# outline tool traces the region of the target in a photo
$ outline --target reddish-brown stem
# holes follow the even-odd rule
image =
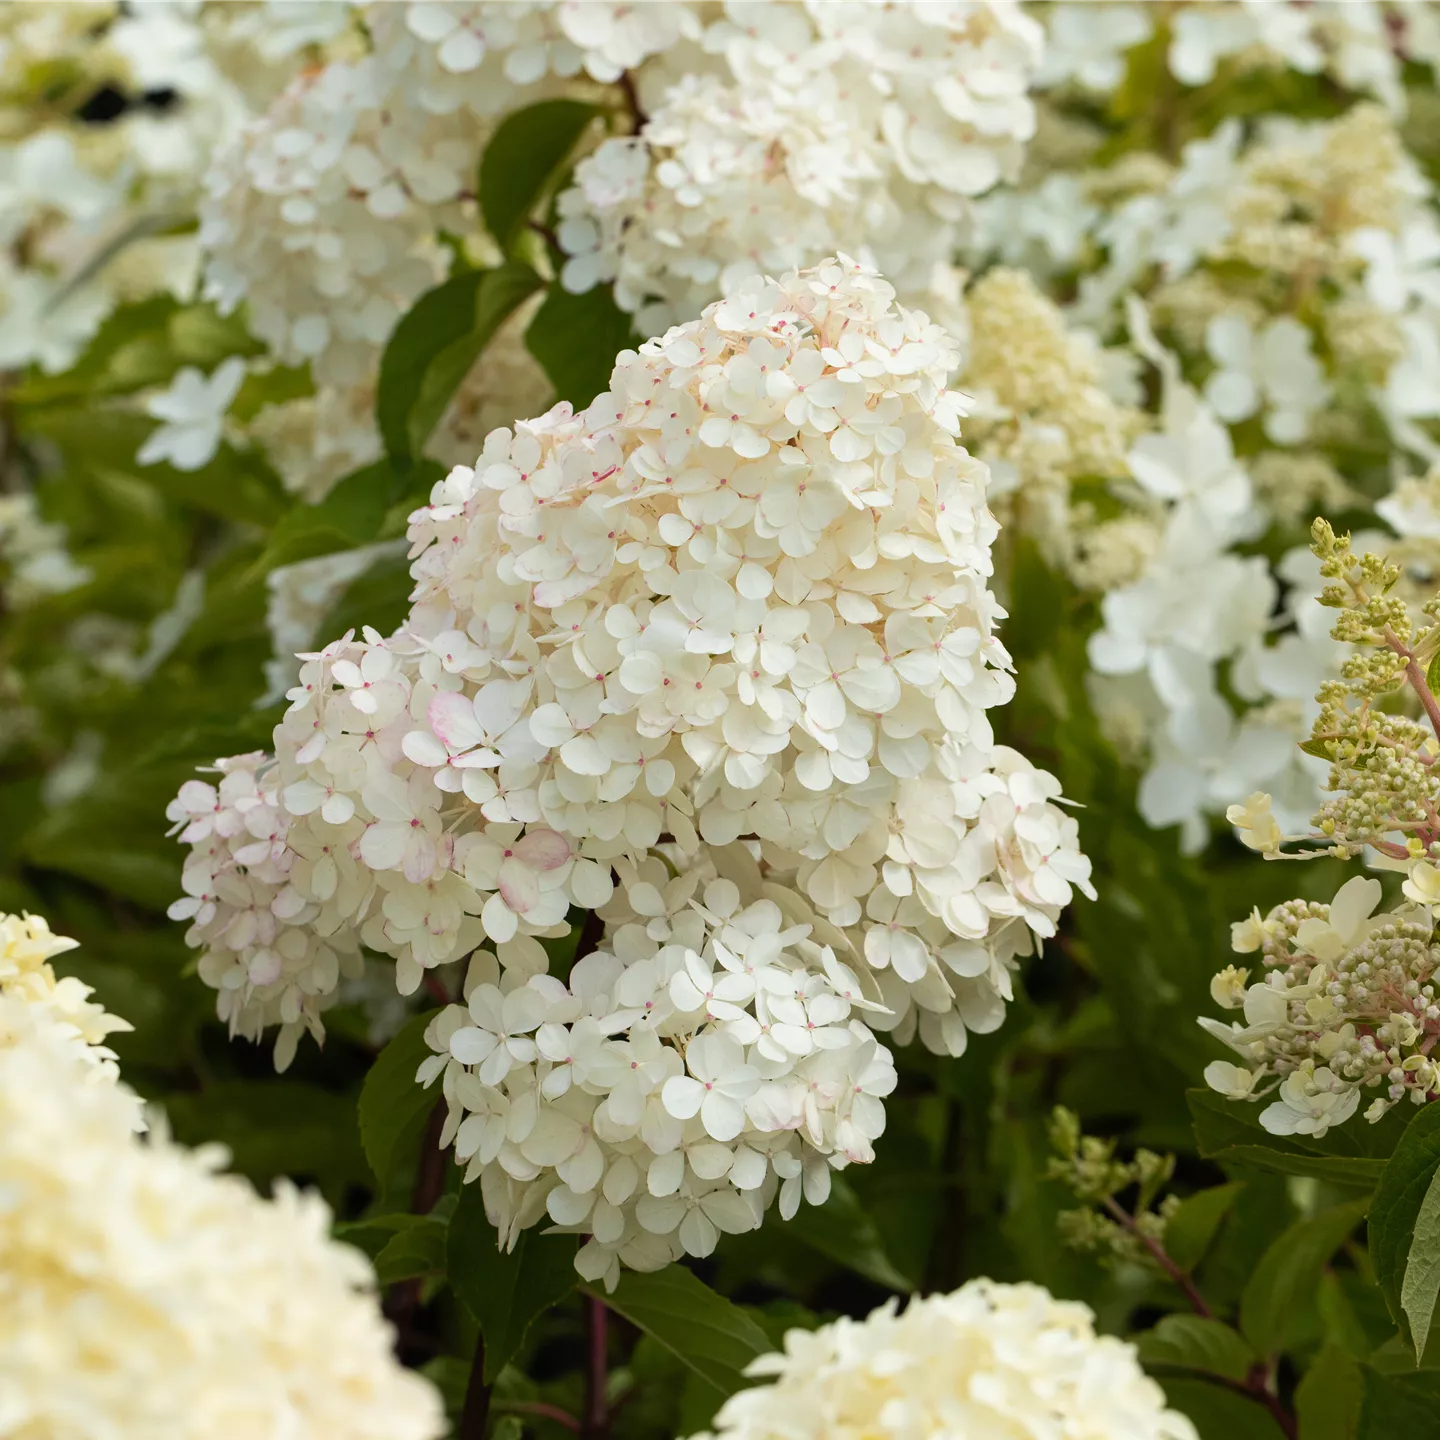
[[[1142,1244],[1167,1276],[1180,1288],[1196,1314],[1207,1319],[1216,1319],[1214,1313],[1189,1276],[1173,1259],[1158,1240],[1143,1233],[1134,1217],[1111,1197],[1107,1197],[1103,1204],[1107,1213]],[[1288,1440],[1296,1440],[1298,1433],[1295,1418],[1284,1406],[1271,1388],[1268,1367],[1262,1362],[1257,1362],[1249,1371],[1243,1383],[1212,1376],[1207,1377],[1266,1406]]]
[[[1112,1198],[1104,1200],[1105,1210],[1143,1245],[1162,1270],[1181,1290],[1194,1311],[1203,1318],[1214,1319],[1214,1313],[1189,1276],[1170,1256],[1157,1239],[1144,1233],[1137,1224],[1135,1218]]]
[[[609,1416],[607,1404],[608,1374],[608,1313],[602,1300],[594,1296],[585,1296],[588,1346],[584,1418],[580,1433],[588,1440],[605,1440],[609,1432]]]

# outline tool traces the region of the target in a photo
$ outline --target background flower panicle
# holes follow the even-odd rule
[[[757,1359],[747,1372],[765,1382],[735,1394],[721,1407],[714,1432],[694,1440],[808,1440],[812,1437],[903,1437],[960,1433],[1018,1436],[1045,1432],[1136,1440],[1194,1440],[1196,1429],[1186,1417],[1167,1407],[1162,1390],[1142,1372],[1133,1345],[1094,1332],[1094,1317],[1085,1305],[1056,1300],[1040,1286],[972,1280],[953,1293],[912,1299],[901,1312],[894,1300],[859,1321],[843,1318],[812,1331],[790,1330],[783,1351]]]
[[[282,1184],[272,1201],[261,1200],[245,1180],[220,1173],[226,1157],[218,1146],[186,1151],[155,1124],[138,1137],[138,1097],[94,1065],[108,1051],[84,1044],[74,1008],[56,1002],[73,979],[54,981],[46,960],[67,946],[36,917],[0,919],[0,1173],[5,1177],[0,1216],[0,1429],[19,1440],[148,1433],[201,1437],[256,1434],[385,1436],[389,1440],[434,1440],[444,1431],[438,1396],[429,1383],[398,1365],[373,1292],[373,1273],[362,1254],[329,1238],[330,1212],[319,1199]],[[111,1017],[93,1022],[90,1033],[123,1027]]]

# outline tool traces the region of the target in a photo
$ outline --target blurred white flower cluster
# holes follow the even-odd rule
[[[719,1412],[713,1436],[696,1436],[697,1440],[813,1440],[864,1435],[882,1440],[950,1435],[1002,1436],[1049,1435],[1110,1437],[1117,1440],[1194,1440],[1197,1431],[1187,1417],[1167,1408],[1162,1389],[1143,1373],[1133,1345],[1095,1332],[1093,1314],[1084,1304],[1058,1301],[1040,1286],[978,1279],[949,1294],[912,1299],[901,1312],[893,1299],[861,1321],[843,1318],[812,1331],[789,1330],[783,1351],[757,1359],[747,1373],[766,1382],[734,1394]]]
[[[736,1165],[720,1216],[732,1227],[800,1171],[801,1077],[816,1070],[810,1150],[836,1164],[867,1157],[877,1115],[848,1130],[848,1091],[888,1072],[867,1025],[951,1054],[1002,1020],[1013,968],[1089,877],[1055,779],[995,742],[985,713],[1014,692],[987,582],[995,524],[985,506],[985,468],[956,443],[962,398],[944,387],[955,353],[940,327],[894,304],[890,285],[844,257],[776,281],[750,280],[695,321],[619,357],[609,389],[578,417],[566,407],[490,436],[475,467],[456,467],[411,519],[414,587],[410,617],[393,636],[344,637],[307,658],[270,760],[257,754],[223,762],[220,789],[190,781],[169,812],[191,852],[178,905],[231,1030],[253,1037],[278,1020],[282,1065],[367,947],[395,957],[401,992],[490,940],[504,975],[472,971],[472,1025],[432,1032],[456,1063],[446,1094],[482,1117],[464,1129],[463,1155],[483,1155],[505,1231],[538,1218],[547,1198],[577,1225],[607,1170],[563,1166],[534,1112],[537,1082],[564,1121],[626,1149],[638,1132],[617,1118],[609,1083],[554,1080],[532,1034],[588,1016],[594,1044],[642,1046],[626,1094],[667,1119],[641,1143],[656,1156],[738,1137],[704,1128],[712,1105],[666,1107],[682,1064],[698,1087],[745,1075],[746,1135],[776,1135],[751,1153],[696,1161],[686,1191],[654,1191],[633,1212],[646,1236],[664,1235]],[[533,973],[542,953],[531,937],[563,937],[575,912],[597,913],[605,938],[579,991]],[[670,1246],[640,1238],[623,1203],[635,1193],[636,1174],[611,1181],[605,1230],[636,1264]],[[767,979],[749,974],[738,934],[760,925]],[[714,1234],[697,1220],[678,1243],[702,1247]],[[701,969],[724,1006],[705,1008]]]
[[[964,253],[982,275],[963,296],[971,339],[956,382],[977,394],[978,447],[1002,476],[1004,517],[1034,539],[1047,559],[1100,598],[1102,626],[1091,642],[1091,694],[1103,724],[1124,755],[1144,767],[1138,806],[1152,826],[1179,825],[1187,849],[1205,844],[1215,815],[1257,788],[1269,791],[1287,828],[1299,827],[1314,808],[1324,764],[1295,750],[1315,715],[1313,694],[1344,658],[1313,600],[1315,564],[1296,544],[1315,511],[1363,506],[1398,484],[1413,501],[1375,506],[1411,540],[1406,562],[1428,572],[1438,559],[1414,498],[1413,465],[1433,463],[1440,374],[1440,243],[1430,182],[1401,135],[1407,66],[1435,66],[1440,36],[1429,6],[1252,4],[1051,6],[1026,178],[975,200],[976,227]],[[1194,139],[1105,153],[1086,107],[1105,100],[1120,108],[1161,37],[1170,112],[1202,117]],[[1206,91],[1263,71],[1329,77],[1331,119],[1268,113],[1239,119],[1206,106]]]
[[[320,1200],[285,1186],[266,1202],[242,1179],[218,1173],[226,1158],[218,1146],[188,1152],[155,1127],[139,1137],[139,1101],[83,1043],[124,1025],[84,1002],[85,988],[71,977],[56,982],[45,959],[72,944],[50,935],[42,919],[0,916],[0,1105],[0,1432],[17,1440],[150,1434],[183,1437],[269,1435],[434,1440],[445,1430],[439,1398],[429,1383],[397,1364],[364,1256],[329,1239],[330,1213]]]

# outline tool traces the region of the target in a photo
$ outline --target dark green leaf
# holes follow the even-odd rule
[[[376,398],[377,423],[387,451],[396,466],[403,469],[418,457],[451,396],[500,324],[542,282],[532,269],[512,260],[493,270],[477,270],[459,274],[423,295],[397,325],[382,356]]]
[[[1409,1338],[1409,1326],[1401,1299],[1405,1268],[1422,1204],[1440,1164],[1440,1106],[1423,1106],[1409,1123],[1377,1186],[1368,1223],[1369,1251],[1375,1274],[1393,1319]]]
[[[1241,1298],[1240,1329],[1262,1354],[1272,1354],[1281,1348],[1291,1320],[1304,1302],[1312,1302],[1322,1273],[1330,1259],[1364,1216],[1370,1200],[1362,1199],[1321,1211],[1290,1226],[1264,1253]]]
[[[1284,1440],[1282,1430],[1262,1403],[1214,1383],[1186,1377],[1164,1378],[1162,1384],[1171,1406],[1189,1417],[1194,1424],[1201,1440]]]
[[[610,286],[596,287],[581,295],[570,294],[557,283],[552,285],[526,331],[525,344],[555,386],[556,400],[567,400],[578,409],[589,405],[595,396],[607,390],[618,352],[639,345],[631,317],[616,306]]]
[[[1257,1145],[1237,1145],[1214,1152],[1210,1157],[1223,1163],[1244,1164],[1270,1173],[1309,1177],[1346,1187],[1369,1190],[1374,1188],[1384,1171],[1386,1162],[1382,1159],[1367,1157],[1309,1155]]]
[[[503,251],[509,252],[522,225],[531,216],[598,110],[596,106],[564,98],[542,101],[511,113],[497,128],[481,156],[478,185],[479,204],[487,229]]]
[[[1356,1440],[1414,1440],[1435,1435],[1440,1421],[1440,1370],[1421,1370],[1408,1373],[1384,1373],[1368,1367],[1363,1371],[1364,1388]]]
[[[1242,1382],[1257,1359],[1254,1352],[1238,1332],[1219,1321],[1191,1314],[1166,1315],[1151,1331],[1137,1338],[1141,1360],[1148,1366],[1169,1366],[1202,1371]]]
[[[752,1361],[772,1348],[764,1331],[750,1315],[708,1287],[684,1266],[673,1264],[653,1274],[625,1270],[613,1294],[583,1287],[674,1353],[724,1398],[745,1386],[743,1370]]]
[[[439,1089],[424,1089],[415,1079],[420,1064],[432,1054],[424,1039],[424,1032],[433,1014],[427,1013],[413,1016],[379,1054],[366,1076],[360,1096],[358,1110],[360,1136],[366,1158],[381,1185],[387,1181],[394,1156],[401,1141],[439,1101]]]
[[[445,1272],[447,1263],[447,1224],[445,1218],[426,1216],[417,1218],[418,1223],[398,1231],[374,1258],[378,1282],[383,1287],[405,1279]]]
[[[1185,1199],[1167,1222],[1165,1232],[1165,1246],[1172,1259],[1185,1271],[1190,1271],[1199,1263],[1219,1227],[1243,1188],[1243,1182],[1234,1182],[1202,1191]]]
[[[820,1207],[806,1207],[798,1217],[782,1226],[783,1232],[887,1289],[906,1295],[916,1288],[915,1282],[900,1271],[887,1254],[875,1223],[848,1184],[838,1178],[832,1181],[830,1198]]]
[[[1352,1358],[1339,1348],[1327,1345],[1314,1358],[1296,1390],[1295,1405],[1299,1427],[1299,1440],[1353,1440],[1363,1395],[1363,1381],[1361,1369]]]
[[[543,1234],[533,1228],[522,1231],[514,1249],[507,1254],[499,1250],[497,1233],[486,1217],[479,1182],[465,1186],[450,1222],[447,1263],[449,1283],[480,1326],[485,1339],[485,1379],[489,1383],[517,1353],[533,1320],[568,1295],[579,1279],[574,1269],[575,1237]]]

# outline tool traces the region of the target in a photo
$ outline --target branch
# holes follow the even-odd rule
[[[586,1440],[605,1440],[609,1432],[609,1416],[607,1408],[608,1354],[608,1336],[607,1311],[603,1301],[594,1296],[587,1296],[585,1301],[588,1336],[588,1363],[586,1376],[584,1424],[579,1431]]]
[[[484,1382],[485,1352],[483,1330],[477,1338],[476,1347],[470,1373],[461,1417],[455,1433],[455,1440],[484,1440],[487,1427],[490,1404],[490,1387]]]
[[[578,1434],[581,1430],[581,1422],[561,1407],[545,1402],[535,1402],[495,1400],[491,1408],[497,1412],[534,1415],[538,1418],[548,1419]]]
[[[1103,1201],[1106,1212],[1143,1245],[1163,1271],[1184,1293],[1193,1310],[1203,1318],[1214,1319],[1214,1313],[1189,1276],[1169,1255],[1160,1242],[1142,1231],[1131,1214],[1123,1209],[1111,1196]]]

